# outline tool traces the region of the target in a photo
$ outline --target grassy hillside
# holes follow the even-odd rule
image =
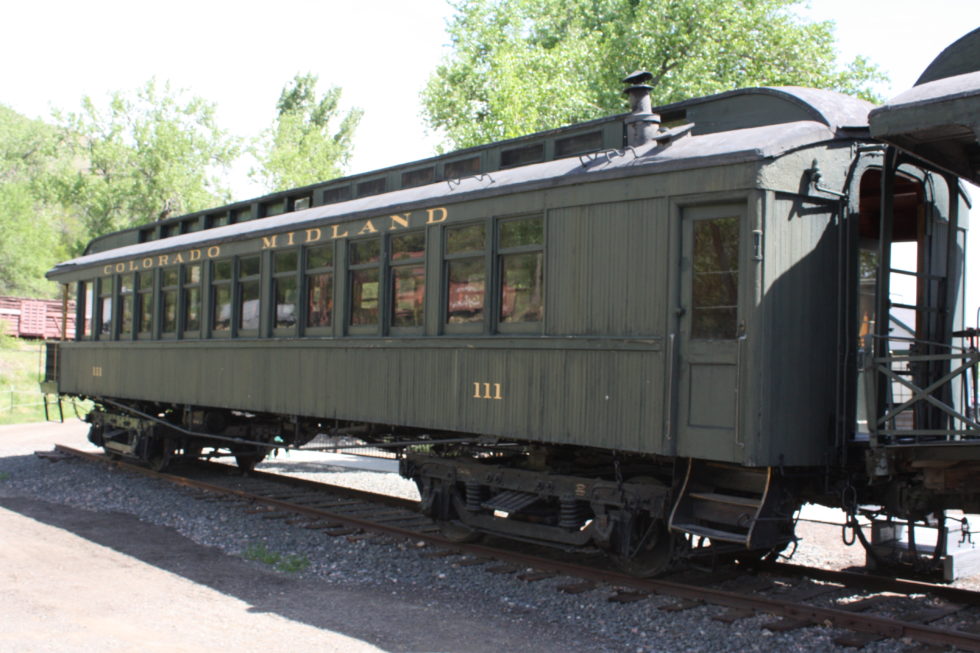
[[[43,404],[39,386],[42,343],[38,341],[27,341],[0,335],[0,424],[35,422],[44,420]]]

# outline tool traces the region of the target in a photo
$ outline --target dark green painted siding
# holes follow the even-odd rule
[[[61,391],[181,404],[199,404],[205,396],[207,405],[234,409],[417,426],[437,430],[452,430],[639,451],[659,451],[663,394],[663,354],[657,342],[582,342],[571,348],[516,339],[485,343],[441,341],[437,343],[363,340],[356,343],[313,339],[304,341],[242,341],[106,345],[80,342],[63,350]],[[486,400],[482,383],[500,384],[499,401],[493,384]],[[102,376],[92,376],[92,367],[102,368]]]
[[[564,335],[588,335],[662,337],[665,323],[667,280],[667,252],[669,217],[663,200],[640,200],[631,202],[609,203],[555,210],[549,213],[549,267],[548,281],[549,301],[547,314],[556,316],[549,323],[549,332]]]

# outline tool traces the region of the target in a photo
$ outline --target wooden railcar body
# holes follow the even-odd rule
[[[163,416],[186,430],[215,434],[229,425],[214,415],[264,416],[266,429],[233,433],[297,443],[330,426],[363,424],[361,433],[392,438],[472,439],[476,446],[409,460],[404,472],[419,480],[427,510],[472,530],[484,530],[537,502],[539,519],[503,529],[528,539],[611,545],[628,559],[649,545],[648,530],[662,543],[683,532],[758,550],[786,544],[793,508],[806,499],[839,505],[842,491],[908,517],[952,507],[980,508],[980,486],[968,477],[979,461],[973,417],[951,417],[940,409],[968,401],[963,386],[929,386],[954,366],[948,351],[954,332],[962,332],[967,199],[950,167],[890,148],[870,135],[868,103],[834,93],[800,88],[745,89],[658,108],[665,123],[651,139],[629,145],[630,113],[195,214],[98,239],[84,256],[52,269],[50,278],[78,285],[78,337],[58,348],[57,390],[137,413],[97,424],[101,432],[141,432]],[[892,244],[904,241],[913,246],[915,298],[904,305],[905,332],[914,382],[941,405],[910,407],[894,396],[899,303],[889,301]],[[494,481],[476,479],[490,468],[499,472]],[[656,550],[654,567],[672,554]]]
[[[263,262],[263,305],[258,329],[198,334],[206,337],[101,337],[69,343],[62,349],[62,392],[313,417],[364,421],[672,456],[687,456],[756,465],[826,465],[834,418],[835,371],[824,363],[837,355],[839,324],[835,313],[840,237],[835,199],[799,190],[815,160],[826,171],[825,183],[840,189],[851,153],[835,103],[856,101],[817,92],[829,117],[790,91],[738,92],[684,109],[697,128],[703,111],[716,131],[685,136],[659,151],[565,159],[328,206],[112,250],[79,258],[59,278],[120,285],[120,277],[157,273],[180,254],[187,264],[259,254]],[[457,225],[483,225],[491,239],[508,220],[530,217],[543,221],[544,297],[541,322],[503,323],[489,305],[480,323],[446,323],[445,230]],[[424,327],[351,326],[347,264],[350,243],[379,240],[385,248],[394,234],[425,233],[426,298]],[[730,218],[736,220],[738,315],[730,339],[693,341],[688,332],[692,259],[692,222]],[[299,334],[299,327],[275,328],[271,310],[272,254],[331,243],[335,264],[335,315],[327,332]],[[498,248],[485,247],[486,267],[499,279]],[[742,126],[767,111],[779,121],[772,125]],[[214,323],[213,304],[204,302],[202,324]],[[212,268],[205,265],[201,288],[212,287]],[[500,295],[486,298],[499,307]]]

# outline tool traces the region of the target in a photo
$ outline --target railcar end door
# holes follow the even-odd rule
[[[746,336],[740,298],[745,294],[739,290],[745,283],[743,261],[745,217],[745,205],[719,205],[715,206],[683,208],[681,216],[680,299],[678,324],[678,361],[676,438],[678,455],[719,460],[735,460],[741,456],[737,451],[739,412],[739,361]]]

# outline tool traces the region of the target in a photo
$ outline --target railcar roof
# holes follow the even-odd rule
[[[980,183],[980,28],[964,36],[941,53],[930,65],[913,88],[905,91],[870,113],[869,120],[872,135],[876,138],[896,146],[938,167],[975,183]]]
[[[829,91],[792,87],[743,89],[657,108],[662,114],[686,117],[665,134],[665,139],[637,149],[609,150],[500,170],[310,208],[274,216],[121,247],[83,256],[58,265],[48,273],[49,279],[85,267],[136,257],[155,255],[214,243],[256,238],[268,234],[458,202],[483,196],[583,183],[587,181],[728,164],[772,158],[801,147],[855,135],[853,129],[866,129],[870,103]]]

